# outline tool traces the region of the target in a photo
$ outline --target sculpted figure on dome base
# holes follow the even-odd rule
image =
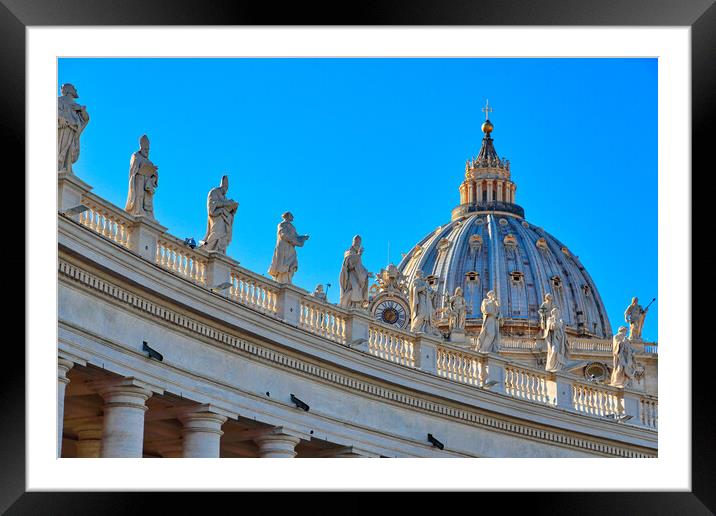
[[[648,311],[648,305],[645,310],[641,305],[638,304],[638,297],[633,297],[631,303],[627,308],[624,314],[625,320],[629,325],[629,340],[635,340],[633,341],[641,340],[641,335],[645,318]]]
[[[467,306],[461,287],[456,287],[454,295],[449,298],[448,306],[449,308],[449,326],[450,332],[458,331],[459,332],[464,332],[466,320]]]
[[[208,251],[213,251],[226,254],[226,250],[231,241],[234,217],[238,207],[239,203],[226,197],[228,189],[228,176],[223,176],[219,187],[212,188],[209,193],[207,199],[207,204],[208,218],[206,235],[203,239],[204,243],[201,248]]]
[[[492,290],[487,293],[487,297],[481,302],[481,311],[483,315],[483,322],[481,330],[477,340],[476,349],[480,352],[498,352],[500,345],[500,332],[499,327],[500,311],[500,304],[496,297],[495,291]]]
[[[285,212],[282,216],[283,221],[279,223],[277,229],[277,240],[271,264],[268,272],[277,282],[291,284],[293,275],[298,269],[297,255],[295,247],[302,247],[307,239],[309,239],[309,235],[298,235],[296,230],[292,223],[293,219],[293,215],[289,212]]]
[[[634,351],[627,336],[627,327],[620,326],[617,333],[613,338],[613,365],[610,384],[613,386],[622,388],[631,386],[633,380],[640,372],[634,360]]]
[[[418,270],[410,286],[409,293],[409,303],[411,314],[410,331],[417,332],[435,334],[437,333],[432,324],[432,319],[435,312],[435,302],[436,293],[424,278],[423,270]]]
[[[339,279],[340,295],[339,306],[346,308],[364,308],[368,301],[368,279],[374,275],[366,270],[362,263],[363,246],[361,246],[362,240],[360,236],[356,235],[353,239],[351,247],[345,252]]]
[[[546,320],[544,332],[542,338],[545,340],[547,349],[547,357],[545,366],[545,370],[551,372],[560,371],[566,366],[567,362],[568,343],[566,338],[565,327],[559,308],[552,308],[550,315]]]
[[[551,316],[551,312],[554,307],[553,299],[551,293],[546,293],[544,296],[544,300],[540,307],[538,311],[540,319],[540,329],[544,332],[546,328],[547,319]]]
[[[158,185],[158,167],[149,160],[149,138],[144,134],[140,139],[140,149],[132,154],[130,161],[128,195],[125,207],[125,211],[132,214],[154,218],[153,207],[153,199],[154,193]]]
[[[80,135],[87,125],[90,118],[86,110],[86,106],[82,106],[74,101],[79,96],[74,86],[70,83],[61,85],[61,95],[58,99],[58,111],[57,118],[58,122],[57,145],[57,171],[73,173],[72,164],[78,160],[80,152],[80,147],[79,143]]]

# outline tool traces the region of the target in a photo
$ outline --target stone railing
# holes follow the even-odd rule
[[[275,316],[278,312],[279,287],[276,283],[253,273],[246,269],[235,266],[231,268],[229,283],[231,283],[228,293],[229,298],[239,303],[257,310],[263,313]]]
[[[227,256],[188,247],[183,241],[169,234],[158,222],[142,217],[133,217],[114,205],[89,192],[91,187],[74,177],[66,175],[59,178],[59,211],[89,230],[122,246],[173,274],[187,279],[228,299],[338,344],[344,345],[394,363],[495,393],[591,416],[615,420],[653,429],[658,428],[658,399],[635,391],[588,383],[565,373],[552,373],[513,362],[496,354],[484,354],[452,345],[441,340],[390,327],[376,321],[366,311],[345,309],[314,298],[304,290],[292,285],[282,285],[239,266],[236,261]],[[604,339],[570,339],[570,351],[582,352],[611,352],[611,341]],[[503,336],[501,346],[504,350],[535,350],[538,346],[534,339],[518,339]],[[635,343],[637,352],[657,353],[656,343]],[[88,209],[73,216],[69,210],[83,203]],[[469,343],[475,344],[476,336],[469,336]]]
[[[156,264],[180,276],[202,285],[206,285],[206,277],[207,257],[205,253],[190,248],[182,241],[166,233],[157,238],[156,253]]]
[[[78,219],[79,223],[91,230],[125,247],[129,247],[130,234],[131,228],[134,223],[133,217],[111,203],[91,193],[87,192],[82,197],[81,203],[89,209],[79,214]]]
[[[332,341],[344,344],[346,340],[347,314],[335,306],[322,301],[308,295],[304,295],[300,300],[299,309],[299,327]]]
[[[413,335],[408,332],[397,330],[376,322],[369,324],[368,335],[368,352],[375,356],[410,367],[415,367],[415,339]]]
[[[438,375],[458,382],[472,385],[481,386],[484,382],[487,373],[486,366],[486,358],[476,354],[442,346],[438,346],[436,356],[436,370]]]
[[[550,374],[543,370],[539,370],[526,367],[512,363],[504,367],[504,385],[505,393],[513,397],[524,399],[538,403],[555,405],[557,401],[555,397],[550,395],[549,382],[550,384]]]

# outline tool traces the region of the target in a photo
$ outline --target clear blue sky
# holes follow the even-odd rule
[[[529,222],[545,228],[578,255],[596,283],[606,305],[614,331],[623,321],[623,312],[634,294],[645,304],[657,294],[657,59],[392,59],[59,59],[58,84],[73,82],[92,119],[81,139],[81,156],[73,169],[101,196],[124,208],[127,193],[129,157],[138,147],[138,138],[146,132],[151,142],[150,158],[159,166],[159,186],[155,199],[155,216],[174,236],[202,238],[206,227],[207,190],[218,185],[223,174],[230,175],[229,196],[240,203],[228,254],[250,269],[266,275],[275,243],[276,226],[283,211],[292,211],[298,231],[312,236],[299,253],[299,269],[293,282],[311,291],[317,283],[331,283],[329,299],[337,302],[339,272],[343,254],[355,233],[363,236],[365,266],[374,273],[388,263],[388,241],[395,264],[422,237],[450,219],[450,210],[459,203],[458,187],[463,178],[465,160],[479,152],[485,98],[492,107],[496,151],[511,160],[513,180],[517,183],[517,198]],[[657,340],[657,302],[652,305],[642,336],[648,340]]]

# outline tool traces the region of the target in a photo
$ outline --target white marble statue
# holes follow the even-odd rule
[[[363,247],[361,246],[362,240],[360,236],[356,235],[353,239],[351,247],[345,252],[339,278],[340,294],[339,306],[346,308],[363,308],[368,300],[368,279],[373,276],[362,264],[362,259]]]
[[[158,167],[149,160],[149,138],[144,134],[140,139],[140,149],[132,154],[130,161],[128,195],[125,207],[126,211],[134,215],[142,215],[154,218],[153,207],[153,199],[154,193],[158,185]]]
[[[487,293],[487,297],[481,302],[481,311],[483,315],[483,324],[477,340],[476,349],[481,352],[498,352],[500,344],[499,315],[500,305],[496,297],[495,291],[492,290]]]
[[[629,340],[633,340],[636,341],[641,340],[641,335],[645,318],[648,311],[648,306],[645,310],[641,305],[638,304],[638,297],[633,297],[631,303],[624,312],[625,322],[629,323]]]
[[[552,310],[545,324],[545,328],[542,337],[546,341],[547,357],[545,367],[546,371],[553,372],[563,370],[567,363],[568,345],[565,330],[565,325],[559,309],[555,307]]]
[[[449,298],[449,326],[450,332],[459,331],[464,331],[465,327],[467,310],[467,304],[462,291],[462,287],[456,287],[454,295]]]
[[[627,336],[627,328],[624,326],[620,326],[617,333],[613,338],[613,346],[612,350],[613,356],[613,364],[610,385],[617,387],[630,387],[638,369],[634,359],[634,351]]]
[[[315,288],[311,295],[316,298],[323,301],[327,301],[327,295],[323,288],[323,284],[317,284]]]
[[[292,278],[298,267],[297,255],[295,247],[302,247],[309,238],[309,235],[298,235],[296,230],[292,223],[294,216],[289,212],[285,212],[282,216],[283,221],[279,223],[277,229],[277,240],[271,264],[268,272],[278,283],[292,283]]]
[[[73,172],[72,165],[79,159],[80,147],[79,143],[80,135],[87,125],[90,118],[85,106],[80,105],[73,100],[79,97],[73,84],[63,84],[61,88],[62,95],[58,98],[58,119],[57,152],[58,172]]]
[[[226,196],[228,189],[228,176],[223,176],[219,187],[212,188],[209,192],[207,199],[207,209],[208,213],[207,230],[203,242],[202,249],[209,251],[215,251],[226,255],[226,250],[231,241],[234,217],[238,207],[239,203],[233,200],[227,199]]]
[[[545,331],[546,327],[547,320],[551,314],[551,312],[554,307],[553,299],[551,293],[545,293],[543,302],[538,310],[539,315],[540,319],[540,327],[543,332]]]
[[[414,332],[433,333],[432,329],[432,317],[435,311],[434,302],[436,293],[424,278],[423,270],[418,270],[410,286],[409,293],[409,303],[411,314],[410,330]]]

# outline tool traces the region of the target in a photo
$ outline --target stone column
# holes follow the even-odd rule
[[[478,203],[482,202],[483,192],[482,183],[481,179],[477,181],[476,199]]]
[[[66,376],[69,371],[74,365],[74,363],[63,358],[58,358],[58,395],[57,430],[57,437],[58,441],[57,450],[57,457],[61,457],[63,430],[65,393],[66,387],[70,380]]]
[[[102,440],[102,423],[98,421],[96,422],[90,422],[77,425],[74,428],[78,436],[77,449],[77,458],[96,458],[100,457],[100,452]]]
[[[141,458],[143,454],[144,422],[144,414],[147,409],[146,402],[153,394],[146,384],[131,378],[124,378],[95,384],[99,393],[103,398],[105,403],[103,409],[104,415],[100,457],[132,457]]]
[[[468,202],[470,203],[474,203],[476,198],[475,195],[475,183],[471,180],[468,184]]]
[[[503,190],[504,182],[502,181],[497,181],[497,201],[503,201]]]
[[[494,200],[493,198],[494,188],[494,181],[492,180],[488,180],[487,183],[487,202],[490,202]]]
[[[197,410],[179,415],[179,419],[183,425],[182,437],[183,445],[183,451],[182,456],[186,458],[220,458],[220,438],[223,433],[220,428],[227,420],[227,416],[204,410]]]
[[[295,448],[301,440],[298,434],[282,427],[276,427],[266,431],[265,433],[254,438],[254,441],[259,448],[259,456],[262,458],[294,458],[296,454]]]

